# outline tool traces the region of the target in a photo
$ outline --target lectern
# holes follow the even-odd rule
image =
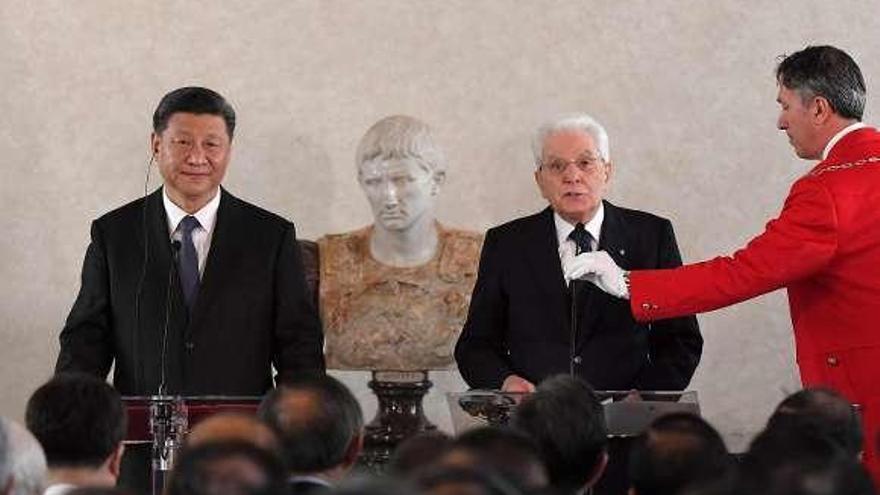
[[[168,396],[151,396],[147,397],[122,397],[128,419],[128,429],[124,443],[133,446],[150,446],[150,487],[152,495],[161,495],[164,485],[165,477],[172,467],[175,456],[179,450],[186,434],[193,425],[214,414],[221,412],[237,412],[247,414],[255,414],[262,397],[199,396],[195,397]]]

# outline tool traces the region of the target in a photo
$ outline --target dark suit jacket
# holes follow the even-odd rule
[[[633,320],[628,302],[606,294],[588,282],[578,282],[577,297],[578,308],[575,357],[571,358],[571,313],[570,292],[564,282],[552,209],[548,209],[489,230],[485,238],[478,275],[465,325],[457,344],[455,354],[460,372],[469,385],[476,388],[499,388],[507,375],[516,374],[536,384],[549,375],[568,372],[573,361],[576,373],[599,390],[680,390],[688,385],[701,356],[702,340],[695,317],[691,316],[641,324]],[[671,224],[668,220],[644,212],[617,207],[606,201],[599,248],[608,252],[618,265],[628,270],[680,266],[681,261]]]
[[[319,318],[305,287],[301,255],[297,248],[293,223],[241,200],[222,190],[214,232],[196,303],[191,318],[186,311],[173,261],[161,188],[144,199],[134,201],[94,221],[82,273],[81,289],[60,336],[61,348],[55,371],[85,371],[105,378],[115,359],[114,384],[123,395],[156,394],[162,376],[161,350],[167,314],[167,392],[190,395],[217,394],[236,395],[261,395],[272,386],[271,364],[281,373],[324,372],[323,339]]]

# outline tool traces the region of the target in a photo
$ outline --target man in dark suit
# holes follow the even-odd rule
[[[186,87],[170,92],[161,100],[153,116],[152,153],[165,185],[150,195],[102,216],[92,224],[91,239],[85,258],[80,292],[60,336],[61,348],[55,371],[84,371],[104,378],[114,363],[114,385],[123,395],[178,394],[261,395],[272,386],[271,366],[281,374],[323,373],[322,334],[317,312],[307,293],[293,223],[238,199],[220,187],[229,161],[235,122],[235,112],[222,96],[206,88]]]
[[[617,207],[602,199],[612,173],[607,134],[600,124],[587,115],[573,115],[540,127],[533,144],[537,168],[534,179],[551,206],[541,212],[505,224],[487,231],[468,317],[454,352],[461,374],[470,386],[478,388],[499,388],[509,391],[532,391],[536,383],[553,374],[572,373],[585,379],[596,389],[680,390],[687,386],[699,361],[702,348],[702,339],[694,316],[641,324],[634,320],[625,301],[621,301],[581,281],[567,287],[560,261],[567,250],[587,251],[599,248],[608,251],[623,267],[675,267],[682,264],[670,221],[644,212]]]

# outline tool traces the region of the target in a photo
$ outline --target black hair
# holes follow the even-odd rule
[[[873,485],[865,469],[853,456],[824,434],[789,423],[780,423],[766,429],[754,439],[740,466],[738,493],[760,493],[764,495],[869,495],[874,493]]]
[[[638,495],[661,495],[677,493],[690,484],[694,483],[709,482],[723,477],[729,473],[732,467],[732,460],[721,436],[710,424],[700,417],[689,413],[672,413],[658,418],[640,435],[636,439],[629,456],[629,469],[630,483]]]
[[[548,470],[551,485],[561,490],[578,491],[583,488],[607,451],[607,429],[602,405],[591,386],[582,379],[565,375],[556,375],[545,380],[517,407],[511,420],[511,426],[523,432],[534,440]]]
[[[222,95],[210,89],[202,87],[182,87],[167,93],[160,101],[153,114],[153,132],[160,135],[167,127],[168,122],[174,113],[206,114],[220,116],[225,121],[227,133],[231,141],[233,137],[236,123],[235,111]]]
[[[799,424],[803,428],[808,428],[822,432],[855,458],[863,449],[864,435],[860,416],[855,406],[847,399],[836,391],[825,388],[808,388],[790,395],[781,402],[769,419],[767,427],[772,428],[779,423],[792,422]]]
[[[26,425],[42,446],[50,467],[64,466],[75,467],[99,467],[117,449],[124,438],[127,426],[126,417],[119,393],[107,383],[91,375],[80,373],[62,373],[55,376],[35,391],[28,401],[25,415]]]
[[[476,465],[482,465],[503,475],[522,488],[537,488],[547,484],[547,469],[543,462],[535,442],[523,433],[506,427],[488,426],[466,431],[453,441],[452,451],[461,451],[472,455]]]
[[[165,495],[269,495],[285,493],[285,480],[286,474],[281,459],[266,450],[244,441],[218,441],[183,449],[177,459],[166,484]],[[231,469],[230,461],[243,460],[258,471],[260,480],[249,479],[245,473]]]
[[[345,385],[328,375],[309,375],[285,381],[277,388],[268,393],[260,406],[258,414],[279,435],[288,468],[294,473],[308,473],[319,472],[338,465],[343,462],[352,444],[363,431],[363,418],[359,403]],[[304,399],[297,406],[308,403],[308,407],[291,408],[284,402],[295,394]]]

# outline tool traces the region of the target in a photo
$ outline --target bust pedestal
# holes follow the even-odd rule
[[[430,423],[424,414],[422,399],[432,386],[427,371],[404,372],[394,371],[372,371],[372,380],[367,384],[376,394],[378,401],[378,409],[375,417],[365,428],[364,450],[362,456],[362,462],[371,469],[380,470],[388,461],[391,454],[400,442],[411,436],[425,431],[436,430],[436,426]]]

